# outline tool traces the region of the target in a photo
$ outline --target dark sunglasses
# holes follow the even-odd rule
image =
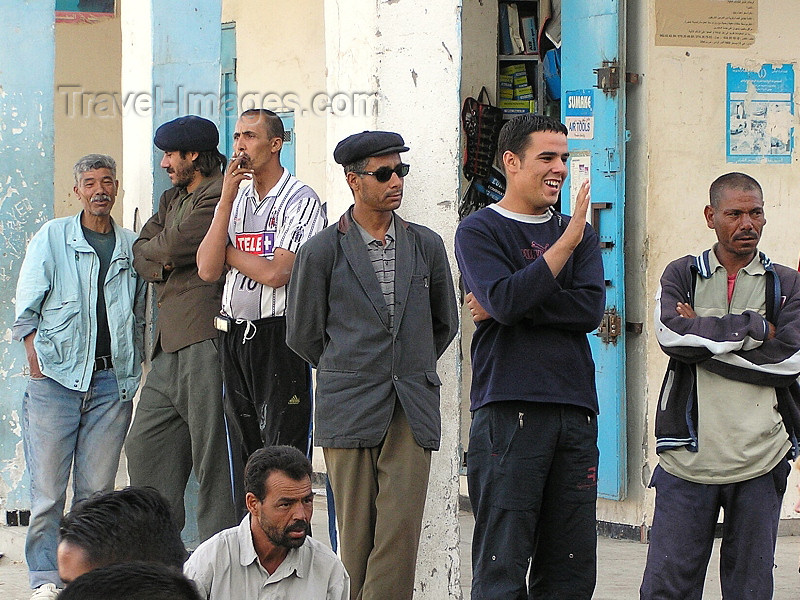
[[[359,175],[370,175],[375,177],[378,182],[383,183],[388,182],[391,178],[393,173],[398,175],[398,177],[403,178],[408,174],[410,167],[408,164],[400,163],[396,167],[392,168],[384,166],[374,171],[355,171],[353,172]]]

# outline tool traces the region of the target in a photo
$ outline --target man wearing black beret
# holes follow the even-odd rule
[[[351,578],[351,598],[363,600],[391,597],[396,600],[412,599],[417,552],[429,475],[431,454],[440,444],[439,380],[435,364],[457,332],[458,316],[450,267],[441,237],[426,227],[405,221],[393,212],[401,205],[404,181],[410,167],[402,162],[399,154],[408,151],[400,134],[369,130],[341,140],[334,152],[334,160],[342,165],[355,202],[335,225],[331,225],[299,249],[289,284],[287,312],[287,344],[317,369],[315,440],[322,447],[333,492],[341,539],[341,557]]]
[[[197,249],[208,229],[221,193],[225,157],[217,151],[218,131],[215,123],[197,116],[183,116],[162,125],[156,131],[154,143],[164,153],[160,164],[174,186],[162,194],[157,213],[148,220],[133,247],[135,270],[156,288],[158,309],[150,371],[141,392],[133,424],[126,445],[131,485],[155,487],[168,499],[180,529],[185,524],[184,492],[192,468],[198,481],[198,529],[202,541],[238,522],[233,504],[227,440],[222,403],[222,383],[213,321],[221,302],[222,278],[208,283],[200,279],[195,257]]]

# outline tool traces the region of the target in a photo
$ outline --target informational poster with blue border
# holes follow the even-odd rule
[[[594,138],[594,90],[590,89],[584,89],[582,90],[566,91],[565,96],[566,107],[565,108],[565,122],[568,132],[569,139],[586,139],[590,140]]]
[[[793,150],[793,139],[794,129],[793,120],[794,68],[792,64],[775,65],[766,63],[755,71],[727,64],[727,162],[740,163],[790,164]]]

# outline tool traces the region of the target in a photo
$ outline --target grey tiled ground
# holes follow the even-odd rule
[[[638,596],[638,589],[646,558],[647,546],[637,542],[600,538],[598,542],[598,582],[594,599],[599,600],[635,600]],[[27,580],[27,572],[23,557],[25,527],[0,527],[0,551],[5,554],[0,560],[0,600],[27,600],[30,596]],[[798,557],[800,553],[800,536],[785,536],[778,539],[775,577],[776,585],[774,600],[796,600],[800,595],[800,575],[798,571]],[[461,586],[463,597],[468,600],[470,587],[470,543],[474,520],[469,512],[460,512],[459,519],[461,530],[460,552],[462,569]],[[720,596],[717,566],[719,546],[719,539],[716,544],[709,569],[704,600],[718,600]],[[317,539],[327,541],[327,516],[323,493],[316,498],[313,526]]]

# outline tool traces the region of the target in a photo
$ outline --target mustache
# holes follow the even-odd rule
[[[303,520],[299,520],[294,523],[285,529],[286,533],[293,532],[305,532],[307,533],[310,526],[310,522]]]
[[[237,159],[237,158],[241,159],[240,162],[240,166],[243,166],[250,163],[251,159],[251,157],[246,152],[242,151],[242,152],[233,155],[232,159]]]
[[[736,241],[757,240],[758,238],[759,237],[755,234],[751,233],[742,233],[744,234],[740,234],[734,235],[733,240]]]
[[[107,194],[103,193],[99,194],[97,194],[92,197],[91,201],[95,202],[96,201],[111,201],[111,197]]]

